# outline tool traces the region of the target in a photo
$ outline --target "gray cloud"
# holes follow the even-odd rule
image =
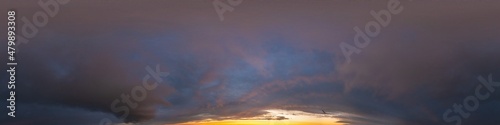
[[[245,1],[233,12],[227,14],[224,22],[220,22],[209,1],[153,1],[149,2],[123,1],[74,1],[62,7],[59,15],[51,19],[46,27],[40,29],[40,33],[27,44],[23,44],[18,56],[20,61],[18,87],[19,119],[0,118],[4,124],[96,124],[104,117],[120,122],[116,117],[122,114],[112,112],[109,106],[111,102],[141,83],[142,77],[147,74],[144,66],[160,64],[162,69],[170,73],[165,83],[150,93],[137,109],[133,110],[125,122],[139,122],[143,124],[179,123],[210,118],[218,120],[256,117],[265,114],[264,109],[282,109],[318,113],[322,110],[329,112],[343,112],[339,122],[350,124],[403,124],[407,125],[430,124],[443,124],[442,113],[454,103],[461,103],[466,96],[474,93],[474,87],[480,83],[475,77],[493,74],[495,81],[500,79],[499,36],[498,1],[402,1],[405,8],[404,12],[393,17],[391,24],[382,31],[362,53],[354,55],[350,64],[346,64],[338,46],[340,42],[352,43],[353,27],[360,26],[373,19],[368,12],[385,8],[385,2],[349,1],[306,1],[294,0],[285,3],[278,1]],[[498,93],[494,93],[489,99],[481,103],[479,109],[462,122],[466,124],[494,125],[500,121],[492,118],[500,113]],[[29,15],[38,9],[36,3],[8,1],[8,5],[17,9],[21,15]],[[0,78],[5,82],[5,71]],[[5,93],[7,89],[1,88],[0,92]],[[279,117],[282,121],[288,118]],[[2,30],[0,34],[7,34]]]

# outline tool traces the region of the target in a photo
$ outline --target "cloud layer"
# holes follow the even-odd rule
[[[311,114],[320,114],[323,110],[330,113],[336,113],[335,117],[348,125],[369,124],[392,124],[396,125],[445,124],[442,114],[455,103],[460,104],[468,96],[474,94],[474,88],[480,84],[476,77],[492,74],[494,81],[500,81],[500,48],[500,28],[497,1],[400,1],[405,10],[400,14],[393,16],[390,24],[359,54],[352,55],[352,63],[346,63],[339,46],[341,42],[352,43],[355,33],[352,28],[373,20],[369,11],[385,9],[387,1],[374,2],[360,1],[245,1],[232,12],[226,12],[224,22],[220,21],[210,1],[180,1],[152,1],[148,2],[128,1],[73,1],[63,6],[57,16],[50,19],[48,25],[39,29],[39,34],[21,47],[18,56],[20,63],[16,90],[18,94],[18,119],[0,117],[1,124],[98,124],[103,117],[116,122],[129,122],[149,124],[173,124],[210,119],[215,120],[240,119],[260,117],[270,109],[294,110]],[[130,93],[132,88],[141,84],[143,77],[149,73],[143,67],[157,65],[170,74],[158,88],[148,92],[148,97],[132,110],[126,119],[120,120],[121,113],[113,112],[109,105],[123,93]],[[474,124],[493,125],[500,122],[493,118],[500,113],[500,93],[492,93],[490,98],[481,102],[477,111],[472,112],[470,117],[462,120],[462,124]],[[19,16],[30,16],[41,9],[36,3],[7,1],[8,8],[16,8]],[[7,73],[2,73],[1,80],[7,82]],[[287,120],[288,118],[275,117],[276,120]],[[1,93],[8,93],[3,87]]]

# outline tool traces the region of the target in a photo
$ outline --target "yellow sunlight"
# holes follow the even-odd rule
[[[247,118],[243,120],[240,119],[236,120],[210,120],[210,119],[199,121],[194,121],[181,124],[179,125],[345,125],[340,123],[335,123],[340,120],[334,117],[330,114],[323,114],[317,113],[319,114],[310,113],[299,111],[276,110],[264,110],[269,113],[253,118]],[[283,120],[265,120],[261,118],[268,116],[274,117],[278,116],[288,118]]]

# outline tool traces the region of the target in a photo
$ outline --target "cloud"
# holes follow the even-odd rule
[[[74,1],[62,7],[59,15],[51,19],[48,25],[40,30],[40,34],[22,46],[18,57],[20,62],[17,91],[19,99],[19,119],[0,118],[5,124],[72,124],[76,122],[83,124],[97,124],[101,118],[109,118],[116,122],[139,122],[145,124],[176,124],[185,122],[207,120],[247,119],[265,115],[269,109],[295,110],[314,117],[321,117],[321,110],[332,114],[327,116],[338,118],[337,123],[358,124],[442,124],[442,113],[448,108],[474,92],[472,88],[479,84],[476,77],[493,73],[493,81],[500,80],[499,38],[497,33],[499,28],[495,1],[470,2],[466,1],[421,1],[405,2],[405,9],[402,14],[392,17],[392,21],[362,53],[354,55],[350,64],[346,64],[338,46],[339,42],[352,42],[352,27],[364,24],[372,19],[368,12],[386,7],[385,2],[333,1],[304,1],[296,0],[291,2],[269,1],[246,1],[233,12],[227,14],[224,22],[220,22],[210,2],[188,1],[151,1],[151,3],[128,1],[117,3],[113,1],[99,1],[99,5],[94,5],[96,1]],[[111,102],[141,83],[143,76],[148,75],[143,67],[157,65],[170,74],[160,86],[149,93],[147,98],[123,121],[116,118],[122,114],[111,111]],[[500,122],[494,118],[500,111],[498,107],[500,94],[494,93],[488,101],[481,102],[479,109],[463,122],[490,125]],[[21,11],[19,15],[27,15],[36,10],[36,3],[8,2]],[[271,118],[277,120],[292,120],[292,117],[281,115]],[[0,78],[6,81],[5,72]],[[44,118],[53,118],[50,122]],[[7,89],[0,89],[3,94]]]

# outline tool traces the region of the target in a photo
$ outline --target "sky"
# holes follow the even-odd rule
[[[67,0],[49,0],[27,1],[6,0],[1,2],[2,13],[12,10],[16,10],[17,36],[26,38],[27,42],[17,42],[16,103],[16,118],[5,115],[11,110],[0,107],[0,125],[100,125],[104,120],[113,125],[340,125],[495,125],[500,124],[500,92],[494,90],[500,88],[500,1],[486,0],[391,0],[369,1],[327,0],[245,0],[234,6],[224,0],[219,0],[233,9],[222,14],[222,21],[214,4],[217,0],[155,0],[145,1],[123,0]],[[58,11],[47,18],[46,25],[37,26],[37,33],[30,38],[26,37],[23,18],[31,22],[44,18],[32,18],[37,12],[46,12],[39,3],[56,2]],[[373,13],[391,12],[390,20],[385,24],[378,22],[379,30],[364,27],[378,20]],[[9,76],[7,72],[0,72],[1,85],[0,92],[3,99],[9,98],[7,86]],[[372,42],[361,43],[357,27],[366,33]],[[6,69],[7,56],[2,56],[2,69]],[[7,37],[7,30],[0,30],[2,38]],[[7,106],[9,102],[0,100],[2,107]],[[122,100],[124,95],[129,97],[129,102]],[[7,47],[7,43],[0,45],[1,49]],[[8,20],[2,19],[0,23],[6,24]],[[346,51],[353,53],[346,57]],[[463,111],[455,109],[459,105]],[[354,48],[346,48],[346,44]]]

